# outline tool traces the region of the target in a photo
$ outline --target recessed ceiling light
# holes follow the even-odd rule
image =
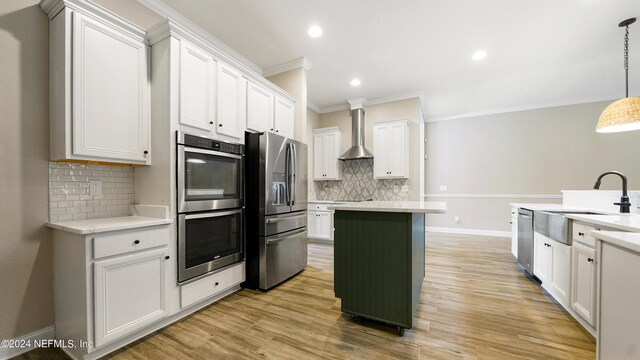
[[[314,25],[309,28],[308,33],[309,36],[315,38],[320,37],[323,33],[323,29],[316,25]]]
[[[360,85],[361,85],[361,81],[360,80],[356,78],[357,79],[354,79],[350,82],[351,86],[356,87]]]
[[[474,53],[472,57],[473,60],[478,61],[483,59],[487,56],[487,52],[482,50]]]

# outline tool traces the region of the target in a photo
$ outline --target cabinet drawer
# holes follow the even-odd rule
[[[242,262],[227,269],[180,287],[181,297],[181,307],[184,308],[202,300],[220,293],[232,287],[241,283],[245,280],[245,263]]]
[[[170,227],[165,226],[143,230],[139,230],[114,234],[98,235],[93,238],[93,250],[95,259],[147,249],[168,245],[170,237]]]
[[[596,243],[596,239],[590,234],[592,230],[600,229],[601,228],[592,226],[582,223],[573,221],[573,240],[580,243],[591,247],[595,247]]]
[[[334,204],[318,203],[309,203],[308,206],[308,210],[311,211],[328,211],[328,206]]]

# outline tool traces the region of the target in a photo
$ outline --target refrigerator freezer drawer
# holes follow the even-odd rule
[[[260,267],[267,271],[261,271],[260,276],[260,289],[266,290],[280,283],[301,271],[307,266],[307,227],[300,229],[270,237],[261,238],[260,247]]]
[[[297,212],[278,215],[273,215],[262,217],[261,218],[260,236],[270,236],[302,228],[307,226],[307,210]]]

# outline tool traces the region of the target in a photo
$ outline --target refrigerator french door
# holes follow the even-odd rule
[[[266,290],[297,274],[307,266],[307,145],[303,143],[271,133],[247,134],[245,144],[246,148],[247,222],[247,280],[244,287]]]

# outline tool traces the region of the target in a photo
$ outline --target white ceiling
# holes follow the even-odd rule
[[[617,27],[618,22],[629,17],[640,17],[640,0],[347,0],[161,0],[262,68],[267,68],[304,56],[314,65],[308,72],[308,94],[310,103],[324,109],[345,104],[347,99],[359,97],[376,99],[423,91],[426,117],[432,120],[476,113],[613,99],[624,96],[624,74],[622,66],[623,30]],[[631,95],[640,96],[640,22],[631,26]],[[313,40],[306,34],[310,24],[318,24],[325,30],[322,37]],[[487,50],[488,58],[474,63],[470,57],[478,49]],[[360,88],[352,88],[349,83],[354,76],[363,80]]]

